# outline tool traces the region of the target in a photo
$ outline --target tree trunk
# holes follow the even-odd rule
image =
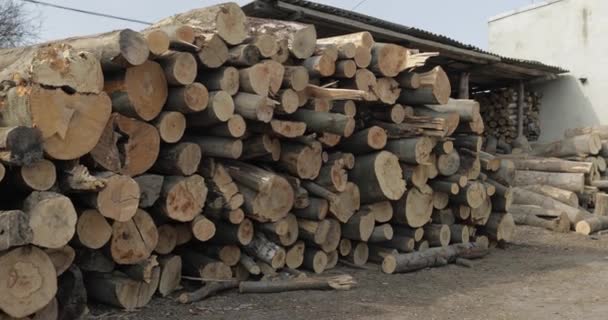
[[[49,157],[59,160],[69,160],[79,158],[92,150],[102,134],[110,115],[112,103],[107,94],[83,94],[77,93],[69,94],[60,89],[47,89],[35,84],[25,88],[21,87],[14,87],[7,89],[5,98],[0,100],[4,105],[0,112],[0,126],[5,127],[23,126],[34,127],[40,131],[42,138],[44,151]],[[15,147],[16,155],[9,154],[8,159],[18,163],[28,163],[40,157],[36,150],[39,137],[26,135],[32,140],[19,141],[19,148]],[[0,149],[4,149],[14,144],[6,140],[8,145],[0,143]],[[32,151],[33,159],[19,158]]]
[[[60,248],[66,245],[73,236],[75,232],[77,219],[77,215],[71,200],[63,195],[52,192],[33,192],[23,201],[23,211],[27,213],[29,217],[29,224],[33,235],[31,243],[46,248]]]
[[[527,204],[536,205],[548,209],[553,209],[565,212],[573,225],[582,220],[590,216],[590,213],[576,207],[572,207],[561,202],[534,192],[519,188],[513,188],[513,202],[517,204]]]
[[[559,217],[553,220],[549,220],[541,218],[533,214],[529,214],[525,212],[517,213],[516,214],[516,210],[511,209],[511,213],[513,217],[515,224],[520,225],[526,225],[530,226],[543,228],[551,231],[560,232],[566,233],[570,231],[570,222],[567,217],[567,215],[563,212],[563,218]]]
[[[608,229],[608,216],[592,216],[576,223],[576,227],[575,228],[577,233],[588,235],[598,231],[604,230]]]
[[[9,251],[0,257],[0,269],[5,271],[0,274],[0,309],[11,317],[20,318],[27,316],[45,307],[54,297],[57,291],[57,277],[56,272],[51,260],[46,253],[37,247],[31,246],[22,246]],[[32,285],[32,279],[37,279],[36,285]]]
[[[264,235],[260,233],[256,233],[252,241],[248,245],[244,246],[244,250],[249,254],[271,265],[275,269],[281,268],[285,265],[285,261],[286,253],[284,249],[276,244],[268,240]]]
[[[361,192],[361,203],[367,204],[387,200],[396,200],[402,197],[405,191],[405,182],[402,177],[402,171],[397,158],[394,154],[386,151],[379,152],[357,157],[354,168],[348,173],[353,182],[362,187]]]
[[[112,238],[110,244],[111,254],[114,261],[120,264],[136,264],[148,258],[158,243],[158,232],[153,220],[145,211],[138,209],[136,213],[131,220],[125,222],[115,221],[112,227]]]
[[[514,179],[513,185],[518,186],[537,185],[537,184],[553,186],[553,187],[574,192],[582,192],[584,188],[585,182],[584,174],[580,173],[553,173],[537,171],[525,171],[517,170]]]
[[[157,159],[160,147],[160,137],[157,129],[153,126],[144,122],[126,117],[120,114],[115,113],[110,118],[96,146],[91,150],[90,155],[94,162],[107,170],[131,176],[139,175],[149,170]]]

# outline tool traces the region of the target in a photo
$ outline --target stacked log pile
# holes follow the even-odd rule
[[[319,274],[341,262],[358,265],[376,261],[386,273],[401,272],[483,256],[489,243],[511,240],[514,220],[507,212],[512,193],[490,178],[501,175],[502,163],[481,151],[483,126],[478,104],[471,100],[450,100],[450,80],[440,67],[425,68],[425,60],[436,53],[422,53],[393,44],[376,42],[367,31],[317,40],[314,25],[246,17],[237,5],[229,3],[191,11],[168,18],[141,32],[126,30],[1,51],[0,148],[2,199],[0,217],[0,293],[0,310],[12,317],[58,313],[63,318],[75,318],[85,313],[87,298],[129,310],[145,306],[155,293],[166,297],[178,288],[183,277],[201,281],[274,277],[281,270],[305,269]]]
[[[473,95],[473,98],[480,103],[482,116],[486,124],[485,136],[494,138],[510,145],[517,136],[518,112],[518,91],[512,88],[502,88],[504,89],[480,92]],[[533,91],[525,91],[523,101],[523,128],[524,134],[529,141],[537,141],[540,135],[540,109],[542,97],[540,93]]]
[[[575,230],[579,233],[588,234],[608,229],[608,212],[606,208],[606,200],[608,196],[605,191],[608,187],[606,175],[606,157],[608,153],[608,127],[602,126],[570,129],[566,131],[563,139],[550,143],[532,145],[530,150],[514,149],[512,154],[497,155],[498,158],[512,163],[503,183],[513,186],[513,204],[509,210],[518,224],[530,225],[560,232]]]

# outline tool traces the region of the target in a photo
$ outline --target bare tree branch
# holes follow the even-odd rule
[[[40,23],[38,17],[32,16],[26,9],[24,3],[13,0],[0,0],[0,48],[9,48],[28,44],[37,39],[38,32],[40,28]]]

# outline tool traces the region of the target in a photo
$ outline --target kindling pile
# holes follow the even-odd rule
[[[244,279],[267,279],[300,268],[320,273],[335,266],[341,260],[348,264],[379,263],[385,273],[405,272],[484,255],[489,244],[512,239],[514,225],[512,216],[506,212],[512,198],[510,189],[494,180],[502,175],[500,159],[481,151],[483,124],[476,101],[450,99],[451,85],[442,67],[425,65],[428,58],[437,55],[389,43],[375,42],[370,32],[362,32],[318,39],[314,25],[247,17],[236,4],[229,3],[182,13],[166,19],[140,32],[125,30],[0,51],[0,126],[1,192],[0,233],[0,310],[13,317],[59,314],[73,318],[84,314],[87,298],[131,310],[146,305],[155,293],[165,296],[177,289],[182,278],[210,280],[238,279],[219,288],[239,287],[242,292],[263,292],[303,288],[349,288],[353,279],[297,281],[269,289],[274,282],[264,281],[256,285]],[[193,297],[185,293],[179,300],[189,302]]]

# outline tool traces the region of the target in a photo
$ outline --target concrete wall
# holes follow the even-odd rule
[[[562,136],[564,129],[572,127],[608,123],[608,0],[556,0],[537,4],[489,19],[489,50],[505,56],[541,61],[546,64],[561,66],[572,72],[556,80],[532,86],[544,93],[541,110],[541,141],[553,140]],[[587,83],[579,82],[579,78],[587,78]]]

